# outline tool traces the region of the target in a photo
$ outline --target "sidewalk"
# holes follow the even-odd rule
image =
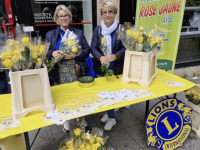
[[[147,147],[147,140],[145,128],[145,102],[136,104],[132,105],[129,109],[123,108],[119,109],[116,113],[116,117],[117,123],[110,132],[103,131],[105,132],[103,133],[109,136],[106,146],[112,146],[116,150],[156,150],[156,147]],[[65,138],[69,138],[69,134],[62,131],[63,127],[57,125],[53,125],[41,129],[41,130],[33,145],[31,150],[57,150],[59,146],[59,143],[65,140]],[[200,144],[200,138],[192,131],[190,135],[186,141],[183,147],[177,150],[199,150]],[[94,114],[95,115],[86,116],[86,120],[89,126],[87,129],[91,131],[91,128],[96,126],[103,129],[104,125],[100,122],[100,118],[104,115],[102,114],[104,113]],[[182,92],[177,94],[177,99],[184,101],[185,99],[185,94],[186,93]],[[31,143],[33,139],[38,130],[34,130],[29,132],[30,141]],[[158,99],[154,99],[150,101],[150,109],[160,100]],[[200,83],[200,79],[194,80],[191,77],[187,79],[196,83]]]

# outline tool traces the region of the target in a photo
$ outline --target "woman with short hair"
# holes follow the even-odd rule
[[[125,51],[126,50],[121,41],[116,39],[118,35],[117,32],[118,28],[120,25],[115,17],[117,13],[118,9],[116,5],[112,2],[107,0],[101,4],[100,12],[102,17],[101,24],[102,25],[98,26],[94,29],[91,46],[91,52],[97,62],[94,65],[94,69],[97,76],[97,77],[101,77],[105,74],[101,71],[101,65],[105,64],[108,62],[110,63],[109,68],[109,69],[113,70],[114,74],[114,75],[118,75],[122,73],[123,72],[123,68]],[[109,110],[103,117],[100,122],[106,123],[104,129],[108,131],[112,129],[112,128],[116,123],[114,110]],[[106,40],[107,48],[107,52],[110,56],[105,57],[103,52],[100,48],[101,44],[101,37],[104,37]]]
[[[78,75],[84,74],[88,72],[88,66],[85,60],[89,55],[90,51],[90,48],[84,35],[81,30],[78,29],[70,26],[70,22],[72,18],[72,15],[69,9],[64,5],[58,5],[56,8],[54,15],[54,20],[58,25],[56,29],[49,31],[46,35],[46,40],[50,43],[50,47],[47,53],[47,58],[50,59],[53,57],[57,59],[61,58],[63,52],[59,51],[61,44],[62,37],[63,37],[67,29],[71,31],[73,31],[73,33],[77,35],[79,41],[79,45],[82,47],[82,51],[80,55],[78,56],[65,56],[64,58],[59,65],[56,64],[53,69],[49,72],[49,77],[51,85],[54,85],[54,83],[59,84],[61,84],[73,82],[78,80]],[[64,127],[64,131],[65,131],[69,130],[69,122],[65,122]],[[87,126],[86,122],[83,117],[82,124],[83,126]]]

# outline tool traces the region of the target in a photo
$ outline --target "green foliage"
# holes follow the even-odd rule
[[[30,49],[27,47],[25,47],[25,50],[21,52],[22,55],[28,62],[30,58]]]
[[[62,141],[59,145],[59,148],[61,148],[64,144]]]
[[[193,73],[193,77],[196,77],[196,73],[194,71]]]
[[[200,0],[186,0],[186,7],[191,6],[200,6]]]
[[[180,76],[185,79],[186,79],[188,75],[187,75],[185,72],[183,76]]]

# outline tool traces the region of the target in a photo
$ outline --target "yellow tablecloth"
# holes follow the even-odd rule
[[[95,79],[95,86],[94,86],[90,88],[82,88],[78,86],[78,82],[67,84],[60,85],[52,87],[51,86],[51,90],[55,106],[60,105],[66,104],[69,102],[68,101],[72,100],[76,97],[88,97],[93,96],[98,93],[104,91],[117,91],[127,87],[130,86],[137,88],[140,87],[137,83],[132,83],[126,84],[121,82],[121,75],[119,79],[117,79],[114,75],[113,77],[109,77],[109,81],[104,77]],[[164,71],[159,69],[157,69],[157,71],[158,75],[156,79],[154,79],[150,87],[148,88],[144,88],[142,89],[147,90],[153,93],[154,95],[147,97],[141,98],[136,100],[130,101],[127,100],[114,105],[105,107],[100,107],[97,111],[93,112],[96,113],[104,111],[111,109],[125,106],[156,98],[159,97],[171,94],[180,92],[193,87],[197,85],[196,84]],[[8,136],[17,134],[21,133],[40,128],[51,125],[52,124],[48,124],[44,123],[44,118],[43,120],[40,116],[45,113],[41,111],[30,112],[25,118],[20,119],[21,125],[21,126],[14,128],[6,130],[0,132],[0,139]],[[2,116],[7,115],[12,113],[11,102],[11,94],[8,94],[4,95],[0,95],[0,116]],[[177,81],[185,84],[185,86],[176,88],[175,87],[171,87],[160,80],[167,78],[171,78]]]

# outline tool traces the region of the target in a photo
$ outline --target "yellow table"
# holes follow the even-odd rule
[[[52,96],[55,104],[55,106],[60,105],[67,104],[69,100],[73,100],[76,97],[88,97],[93,96],[98,93],[104,91],[117,91],[130,86],[137,88],[140,87],[137,83],[132,83],[126,84],[121,82],[121,75],[119,79],[114,76],[109,78],[108,82],[105,77],[95,79],[95,86],[88,88],[82,88],[78,86],[78,82],[60,85],[51,87]],[[159,69],[157,69],[158,76],[153,81],[149,88],[142,88],[151,92],[155,95],[147,97],[141,98],[136,100],[130,101],[127,100],[114,105],[105,107],[101,107],[96,111],[93,112],[96,113],[108,110],[125,106],[145,101],[159,97],[171,94],[180,92],[193,87],[197,85],[196,84],[164,71]],[[41,115],[45,113],[41,111],[30,112],[25,118],[20,119],[21,126],[14,128],[6,130],[0,132],[0,139],[13,135],[17,134],[22,133],[36,129],[51,125],[44,123],[44,119],[41,118]],[[7,94],[5,95],[0,95],[0,116],[8,115],[12,113],[11,102],[11,94]],[[171,87],[160,80],[166,78],[171,78],[177,81],[186,84],[182,87]]]

